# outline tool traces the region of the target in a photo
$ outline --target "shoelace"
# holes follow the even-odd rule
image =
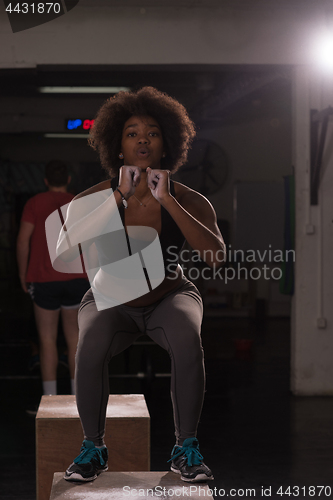
[[[189,441],[184,447],[184,443],[182,448],[175,446],[172,453],[174,453],[171,458],[168,462],[172,461],[182,455],[186,455],[188,466],[199,465],[203,462],[203,457],[200,452],[197,444],[198,442],[196,438],[193,438],[191,441],[189,437]]]
[[[74,463],[79,464],[85,464],[90,462],[92,458],[96,458],[98,457],[101,464],[101,465],[105,465],[105,462],[102,455],[101,449],[97,448],[86,448],[80,453],[81,454],[74,459]]]

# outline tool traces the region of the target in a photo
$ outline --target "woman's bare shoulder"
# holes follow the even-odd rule
[[[173,181],[174,185],[176,198],[178,202],[181,202],[182,198],[191,198],[195,200],[206,200],[206,199],[203,195],[183,184],[178,182],[179,181]]]
[[[190,189],[190,188],[183,184],[177,181],[173,181],[175,193],[177,200],[180,198],[186,193],[193,190]]]
[[[197,214],[201,212],[209,214],[215,213],[215,212],[211,203],[205,196],[198,192],[190,188],[185,185],[178,182],[174,182],[176,200],[187,210],[193,215],[195,213]]]
[[[107,179],[107,180],[101,182],[76,195],[74,199],[78,199],[94,193],[108,189],[110,189],[111,185],[111,179]]]

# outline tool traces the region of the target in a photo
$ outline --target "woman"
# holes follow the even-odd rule
[[[76,197],[86,209],[85,214],[79,214],[73,203],[69,208],[66,223],[67,233],[72,241],[81,242],[82,251],[86,251],[93,239],[86,241],[93,233],[103,235],[94,239],[100,263],[107,258],[105,248],[113,252],[112,241],[117,248],[115,253],[120,254],[116,233],[103,234],[103,228],[118,212],[128,233],[129,228],[147,226],[158,233],[164,260],[165,276],[159,284],[129,300],[97,307],[95,297],[107,297],[107,272],[100,269],[91,281],[92,287],[83,298],[79,312],[79,341],[76,358],[76,393],[78,410],[84,431],[84,439],[80,454],[66,471],[65,478],[70,481],[90,481],[107,468],[108,452],[104,443],[105,417],[109,393],[108,380],[108,364],[111,357],[126,349],[142,334],[146,334],[170,353],[172,367],[171,392],[174,414],[176,443],[172,451],[171,470],[180,474],[183,480],[192,482],[213,479],[212,471],[203,463],[196,435],[203,400],[205,379],[203,357],[200,335],[203,308],[201,297],[196,287],[184,277],[180,265],[174,262],[175,249],[179,253],[185,240],[199,253],[210,267],[221,265],[221,254],[225,254],[225,246],[217,225],[215,212],[206,198],[182,184],[170,180],[170,173],[174,172],[186,161],[188,149],[195,134],[194,126],[185,109],[179,102],[151,87],[145,87],[136,92],[121,92],[107,101],[98,112],[91,134],[90,144],[99,152],[102,165],[108,172],[111,178],[89,189]],[[93,211],[87,194],[102,194],[113,193]],[[61,235],[58,252],[66,238]],[[66,260],[74,257],[68,249]]]

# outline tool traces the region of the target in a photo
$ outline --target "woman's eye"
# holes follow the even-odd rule
[[[149,135],[153,137],[155,137],[159,136],[159,133],[157,132],[149,132]],[[135,132],[131,132],[126,135],[129,137],[134,137],[138,134]]]

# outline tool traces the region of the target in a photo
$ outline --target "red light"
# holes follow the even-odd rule
[[[87,119],[83,121],[83,129],[87,130],[91,128],[92,128],[94,121],[95,120],[89,120]]]

